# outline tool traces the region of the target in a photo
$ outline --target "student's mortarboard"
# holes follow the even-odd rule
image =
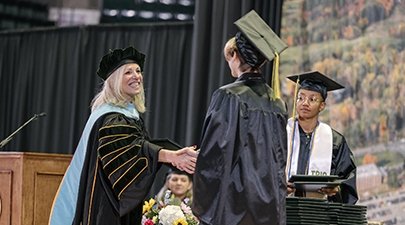
[[[236,21],[234,23],[244,35],[250,42],[252,44],[261,52],[266,59],[270,61],[274,59],[275,53],[279,54],[288,47],[274,32],[258,14],[253,10],[251,11]]]
[[[324,99],[325,100],[327,96],[327,92],[344,88],[345,87],[341,85],[335,81],[323,74],[318,71],[309,71],[311,72],[307,72],[295,75],[289,76],[287,78],[295,82],[300,84],[300,89],[305,89],[314,91],[319,92]]]
[[[143,68],[145,59],[145,55],[134,48],[132,47],[128,47],[124,49],[118,49],[110,50],[109,53],[103,56],[100,62],[99,67],[97,71],[98,76],[105,80],[117,69],[121,66],[125,64],[132,63],[137,63],[140,67],[143,72]]]
[[[295,75],[289,76],[287,78],[295,82],[299,81],[300,86],[301,84],[301,88],[303,88],[302,85],[309,81],[322,86],[327,91],[331,91],[341,89],[345,87],[325,75],[318,71],[309,71],[311,72],[307,72]]]
[[[279,59],[278,55],[288,47],[274,32],[258,14],[253,9],[251,11],[236,21],[235,24],[239,29],[243,35],[239,34],[236,35],[236,44],[241,55],[250,66],[259,67],[265,61],[260,57],[265,57],[269,61],[274,59],[273,64],[272,86],[276,98],[280,98],[280,92],[278,71]],[[254,50],[258,50],[262,55],[256,54]],[[250,48],[252,44],[254,48]]]

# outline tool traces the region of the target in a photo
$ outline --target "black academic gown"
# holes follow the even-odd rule
[[[194,197],[192,209],[196,216],[201,220],[201,224],[220,225],[285,225],[285,202],[286,192],[285,171],[287,152],[287,137],[286,128],[287,118],[285,104],[280,100],[271,100],[272,90],[265,82],[264,78],[259,74],[243,74],[235,82],[220,88],[213,94],[204,124],[202,138],[194,178],[193,191]]]
[[[346,203],[349,204],[354,204],[357,202],[358,198],[356,186],[356,166],[354,162],[354,157],[343,135],[336,131],[337,130],[332,129],[333,145],[332,162],[330,174],[332,175],[336,175],[343,179],[343,182],[341,184],[341,191],[336,195],[332,197],[328,197],[329,201]],[[298,166],[297,171],[298,174],[305,174],[306,169],[308,165],[308,154],[310,151],[310,147],[311,135],[307,136],[303,130],[299,127],[300,133],[300,149]]]
[[[142,120],[137,120],[126,117],[122,114],[116,113],[110,113],[99,118],[94,125],[88,141],[88,147],[81,176],[76,211],[73,225],[139,225],[141,220],[142,205],[145,198],[149,191],[160,164],[158,164],[158,152],[160,147],[148,142],[148,135],[143,124]]]

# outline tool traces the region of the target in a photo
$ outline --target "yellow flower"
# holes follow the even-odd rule
[[[152,197],[149,201],[150,202],[146,201],[144,202],[143,209],[143,215],[146,211],[147,213],[152,207],[155,203],[155,201]]]
[[[173,225],[188,225],[188,223],[184,217],[183,217],[176,219],[173,223]]]
[[[157,224],[158,222],[158,216],[153,216],[152,220],[154,224]]]

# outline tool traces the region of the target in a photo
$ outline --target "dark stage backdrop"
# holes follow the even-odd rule
[[[90,103],[94,95],[99,91],[102,81],[96,75],[99,60],[109,49],[125,47],[131,45],[147,54],[144,77],[148,110],[144,116],[152,136],[161,137],[169,137],[182,142],[185,132],[183,119],[186,112],[190,65],[190,57],[193,25],[189,23],[180,24],[140,24],[62,28],[4,33],[0,33],[0,108],[0,135],[2,139],[9,135],[32,116],[43,111],[48,116],[39,118],[28,125],[17,134],[3,149],[9,151],[23,151],[61,153],[73,153],[90,112]]]
[[[223,85],[233,81],[222,53],[224,43],[236,33],[237,29],[233,22],[252,9],[256,10],[277,33],[280,29],[282,1],[254,0],[208,0],[196,2],[195,23],[123,24],[18,31],[18,32],[0,32],[0,139],[4,139],[35,114],[45,112],[47,116],[34,121],[18,133],[2,150],[59,153],[73,153],[90,112],[89,104],[100,87],[101,80],[97,78],[96,73],[99,60],[110,48],[121,48],[132,45],[147,55],[144,74],[148,112],[144,116],[147,127],[152,137],[169,137],[184,145],[198,144],[203,120],[213,91]],[[271,71],[270,63],[264,71],[269,82]]]

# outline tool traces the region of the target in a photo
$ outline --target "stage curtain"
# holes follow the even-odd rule
[[[147,54],[144,73],[147,110],[144,116],[145,122],[151,136],[155,138],[168,137],[183,145],[199,144],[202,124],[213,91],[223,85],[233,81],[222,53],[224,43],[236,33],[237,29],[233,22],[254,8],[277,33],[280,31],[282,1],[252,0],[226,0],[218,1],[196,1],[194,23],[154,23],[120,24],[44,29],[35,29],[7,32],[0,32],[0,139],[4,139],[35,114],[45,112],[47,116],[38,118],[22,129],[1,151],[22,151],[60,153],[73,153],[90,112],[90,102],[100,88],[101,81],[96,75],[99,60],[109,49],[126,47],[132,45]],[[266,78],[270,81],[271,68],[269,62],[264,71]]]
[[[0,150],[7,151],[17,151],[63,153],[73,153],[90,112],[90,103],[94,95],[100,90],[102,81],[96,75],[100,58],[111,49],[133,46],[146,54],[144,77],[146,92],[147,112],[143,115],[152,137],[169,137],[179,141],[186,131],[179,125],[186,112],[190,65],[192,30],[192,23],[155,24],[122,24],[63,28],[27,30],[0,33],[0,138],[4,139],[27,121],[35,114],[46,112],[46,116],[33,121],[17,133],[13,139]]]

